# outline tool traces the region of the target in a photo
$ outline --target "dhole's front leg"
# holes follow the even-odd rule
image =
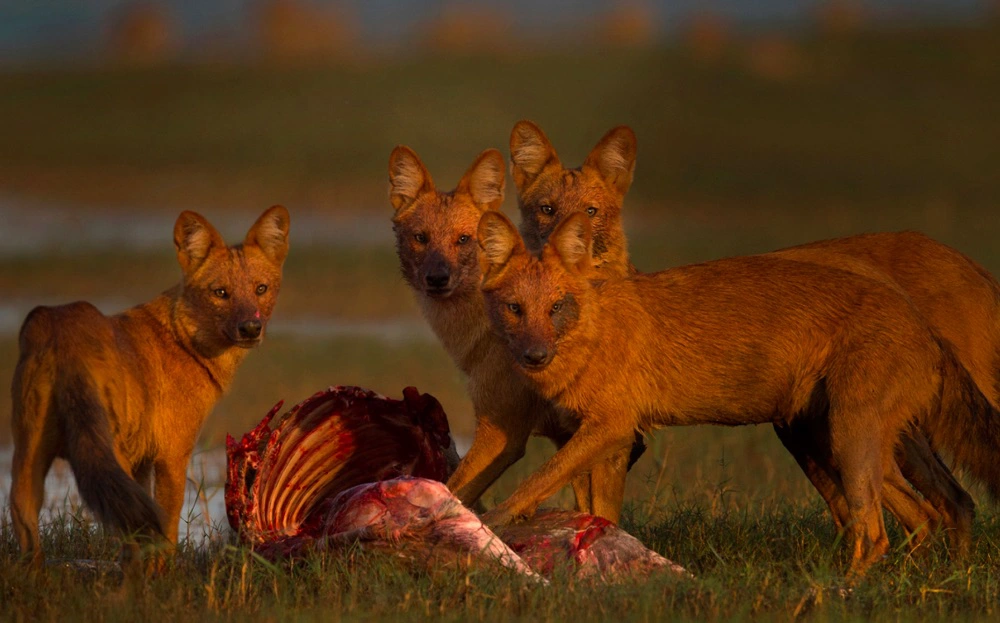
[[[627,448],[617,452],[607,459],[595,465],[589,473],[584,473],[573,477],[571,483],[576,501],[577,510],[619,523],[623,503],[625,484],[628,471],[631,448]]]
[[[507,418],[500,418],[490,415],[479,415],[475,434],[472,445],[447,483],[448,487],[465,506],[472,506],[492,484],[502,475],[504,471],[524,455],[526,444],[532,430],[530,423]]]
[[[625,447],[593,467],[590,476],[591,514],[607,519],[617,524],[619,522],[624,498],[626,479],[628,471],[631,447]]]
[[[495,529],[503,526],[516,519],[527,517],[534,513],[540,503],[555,493],[575,476],[605,461],[613,455],[617,456],[624,449],[626,465],[629,450],[634,439],[634,431],[630,428],[619,430],[609,426],[613,418],[602,419],[589,417],[580,427],[570,440],[535,473],[523,482],[509,498],[483,516],[484,523]],[[629,418],[617,418],[621,421]]]

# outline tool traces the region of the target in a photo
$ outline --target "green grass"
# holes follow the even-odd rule
[[[662,577],[610,586],[556,577],[551,586],[540,586],[490,568],[412,568],[384,555],[356,550],[314,554],[294,564],[268,564],[222,536],[206,549],[184,544],[165,573],[149,581],[121,583],[115,576],[93,578],[55,568],[33,576],[12,563],[17,549],[8,523],[0,524],[0,614],[5,620],[124,620],[173,618],[228,619],[250,616],[284,620],[433,619],[444,620],[791,620],[796,613],[814,620],[988,620],[995,615],[1000,590],[997,563],[1000,523],[996,514],[983,514],[975,526],[973,555],[966,561],[952,562],[937,542],[913,555],[900,545],[889,554],[847,598],[837,594],[845,558],[825,511],[815,503],[784,502],[763,508],[714,509],[699,503],[685,503],[651,515],[639,512],[628,515],[623,525],[651,547],[685,566],[697,576],[693,580]],[[112,560],[116,555],[115,544],[78,518],[68,514],[45,529],[44,546],[50,557]],[[891,525],[893,541],[901,543],[901,534]]]

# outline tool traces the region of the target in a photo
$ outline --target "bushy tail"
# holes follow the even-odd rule
[[[978,481],[984,484],[995,501],[1000,501],[1000,414],[976,385],[968,373],[946,349],[945,363],[942,371],[943,381],[940,413],[932,413],[925,419],[923,427],[935,449],[946,449],[953,456],[956,463],[964,468]]]
[[[93,417],[103,412],[104,407],[93,395],[93,391],[88,382],[81,380],[69,383],[70,390],[61,395],[58,406],[63,415],[67,433],[66,454],[74,473],[78,488],[85,503],[101,523],[126,534],[143,534],[148,536],[165,537],[161,509],[145,490],[118,463],[113,450],[113,438],[106,417]]]

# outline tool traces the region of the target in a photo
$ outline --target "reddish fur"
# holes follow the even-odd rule
[[[68,458],[84,499],[101,521],[121,531],[139,533],[176,542],[188,462],[203,421],[231,382],[236,370],[251,347],[259,343],[280,289],[282,264],[287,253],[288,212],[277,205],[264,213],[250,230],[243,244],[228,248],[214,228],[201,215],[184,211],[176,223],[174,235],[183,281],[148,303],[108,317],[86,302],[33,309],[20,331],[20,355],[12,383],[14,450],[11,503],[12,518],[23,555],[37,564],[42,560],[38,531],[38,516],[44,493],[44,477],[55,457]],[[261,321],[260,337],[240,336],[240,324],[254,318]],[[261,295],[256,292],[261,284],[268,286]]]
[[[994,414],[947,347],[943,347],[907,299],[889,284],[838,269],[771,255],[736,258],[598,282],[591,267],[590,221],[582,214],[571,215],[553,233],[538,259],[527,252],[513,225],[498,213],[485,214],[480,225],[481,245],[512,249],[506,262],[488,265],[481,288],[495,329],[504,335],[515,359],[523,348],[544,347],[552,354],[545,366],[523,368],[544,396],[580,416],[579,429],[572,439],[489,515],[494,525],[533,513],[538,504],[571,477],[624,446],[635,430],[647,431],[663,426],[696,424],[807,423],[829,453],[826,459],[846,498],[850,516],[848,529],[853,551],[852,574],[858,574],[887,551],[888,543],[879,507],[884,482],[894,483],[894,452],[901,434],[915,425],[928,424],[934,440],[949,444],[960,460],[968,456],[949,436],[937,433],[937,410],[966,408],[969,422]],[[571,298],[577,307],[568,323],[553,305]],[[975,445],[1000,442],[998,433],[983,425]],[[606,353],[615,353],[614,365],[607,365]]]
[[[1000,402],[996,378],[1000,348],[1000,287],[990,274],[962,254],[919,234],[907,232],[898,234],[876,234],[819,242],[776,252],[785,258],[837,267],[902,289],[924,316],[935,333],[953,346],[959,359],[994,406]],[[620,276],[637,273],[630,261],[620,215],[624,197],[635,163],[636,148],[634,134],[625,126],[614,128],[601,140],[578,170],[564,169],[543,131],[527,120],[517,123],[511,135],[512,166],[522,218],[521,231],[529,245],[538,249],[562,218],[598,205],[602,207],[591,218],[594,239],[593,256],[595,269],[604,276]],[[905,435],[897,458],[903,474],[894,469],[885,492],[886,504],[914,537],[910,542],[916,546],[926,534],[926,525],[947,527],[956,549],[963,553],[969,545],[974,503],[930,448],[924,435],[915,429]],[[846,504],[823,458],[828,453],[805,427],[776,426],[776,432],[830,505],[839,529],[849,520]],[[909,499],[905,476],[932,503],[915,505]],[[591,165],[596,162],[619,162],[616,178]],[[515,157],[524,143],[535,146],[527,151],[535,160]],[[542,213],[541,206],[552,206],[551,217]],[[616,156],[601,156],[606,151],[618,152]]]
[[[491,331],[479,289],[480,259],[476,239],[479,220],[483,213],[498,210],[502,201],[504,161],[498,150],[485,150],[471,166],[453,192],[438,191],[425,167],[413,151],[401,145],[389,156],[390,200],[396,210],[393,221],[402,274],[414,291],[423,314],[460,370],[468,377],[468,392],[474,408],[477,425],[474,442],[447,485],[465,505],[472,505],[503,472],[523,455],[528,436],[535,434],[546,436],[558,446],[566,442],[575,430],[572,420],[539,396],[519,372],[499,337]],[[598,467],[591,478],[584,476],[573,482],[579,508],[617,521],[629,456],[627,452]],[[449,275],[445,287],[432,287],[427,276]],[[596,498],[591,496],[590,479],[601,481]]]

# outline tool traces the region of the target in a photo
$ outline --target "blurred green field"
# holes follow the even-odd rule
[[[394,145],[405,142],[425,157],[438,181],[451,184],[480,150],[492,146],[505,148],[513,122],[526,117],[541,123],[560,150],[578,160],[607,128],[627,122],[639,136],[640,160],[633,196],[647,203],[723,204],[736,211],[770,207],[825,212],[841,205],[863,207],[866,211],[910,213],[938,201],[962,210],[992,207],[1000,185],[995,168],[1000,122],[994,110],[1000,90],[1000,26],[976,28],[902,29],[859,33],[850,37],[766,36],[733,39],[718,60],[701,60],[685,47],[619,51],[590,47],[526,56],[415,56],[348,66],[273,67],[188,66],[141,69],[10,72],[0,75],[0,115],[7,129],[0,147],[0,179],[6,187],[104,198],[128,206],[156,206],[207,197],[233,208],[226,196],[299,205],[323,200],[322,210],[382,206],[387,156]],[[759,67],[759,47],[777,42],[771,64],[790,68],[779,75]]]
[[[441,398],[457,435],[468,440],[474,426],[462,379],[425,327],[398,270],[391,240],[385,163],[393,146],[405,142],[421,155],[441,187],[451,187],[481,149],[506,146],[511,126],[526,117],[542,125],[567,164],[579,164],[604,131],[622,122],[634,127],[639,139],[639,161],[625,221],[635,263],[645,271],[865,231],[918,229],[955,246],[1000,275],[1000,114],[1000,26],[903,30],[838,37],[783,38],[785,61],[798,70],[776,77],[753,67],[753,38],[733,40],[719,60],[703,61],[683,46],[633,51],[590,49],[523,57],[421,57],[351,66],[273,67],[197,66],[0,73],[0,208],[49,214],[54,221],[110,211],[122,224],[190,209],[246,224],[225,234],[235,241],[265,206],[283,202],[292,212],[292,245],[272,334],[241,370],[232,390],[207,422],[200,444],[208,448],[251,427],[280,398],[291,404],[331,384],[358,384],[395,397],[408,384]],[[715,526],[760,542],[744,557],[691,546],[682,551],[708,571],[727,564],[746,567],[746,578],[729,567],[696,596],[681,590],[675,600],[688,618],[754,616],[711,588],[749,581],[800,586],[829,553],[813,550],[808,563],[766,557],[767,541],[787,538],[797,522],[828,526],[814,493],[768,427],[704,428],[661,430],[629,480],[630,517],[679,517],[678,532],[652,539],[662,547],[706,526],[677,512],[691,505],[728,520]],[[73,240],[36,250],[0,251],[0,302],[20,314],[37,305],[91,299],[110,312],[152,297],[179,278],[168,227],[159,243],[113,245]],[[937,583],[919,584],[929,568],[898,553],[879,581],[900,591],[869,609],[835,609],[832,618],[863,618],[872,613],[909,618],[942,583],[961,596],[938,604],[935,613],[989,614],[997,592],[995,527],[977,540],[976,583],[958,589],[951,570],[934,569]],[[489,498],[501,499],[552,450],[536,439],[527,456],[490,491]],[[356,215],[373,236],[356,241],[323,219],[330,214]],[[8,382],[15,363],[15,326],[0,334],[0,381]],[[790,614],[789,597],[774,598],[764,589],[763,613]],[[9,441],[10,403],[0,400],[0,447]],[[832,529],[810,527],[809,542],[832,548]],[[485,602],[470,598],[458,613],[474,616]],[[646,597],[632,597],[630,612],[648,613]],[[997,516],[988,505],[979,507],[984,522],[992,526]],[[429,600],[462,600],[412,588]],[[508,183],[507,213],[515,214],[512,184]],[[699,611],[696,597],[719,600]],[[255,603],[276,609],[275,602],[257,595]],[[579,616],[573,607],[553,614]]]

